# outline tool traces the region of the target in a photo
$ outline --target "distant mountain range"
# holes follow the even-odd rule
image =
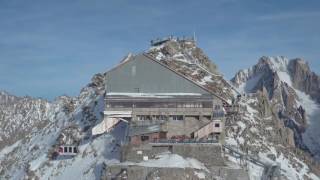
[[[320,167],[316,160],[320,160],[320,112],[320,77],[311,71],[307,62],[301,59],[288,60],[284,57],[261,57],[256,65],[244,70],[240,70],[230,81],[225,79],[219,72],[218,67],[209,58],[194,42],[174,39],[151,47],[146,53],[203,86],[215,92],[226,100],[231,102],[240,94],[243,98],[241,104],[244,108],[242,115],[227,119],[226,136],[226,144],[238,147],[242,151],[251,153],[262,158],[268,158],[280,163],[283,177],[287,179],[319,179]],[[124,136],[124,132],[120,124],[111,134],[105,134],[95,138],[91,137],[91,129],[98,123],[102,121],[102,113],[104,109],[105,79],[105,72],[95,75],[87,86],[83,88],[78,97],[71,97],[63,96],[56,98],[53,102],[29,97],[17,97],[4,92],[0,92],[0,179],[100,179],[104,164],[119,161],[119,145]],[[79,154],[74,158],[61,161],[50,161],[50,153],[54,147],[64,140],[61,135],[68,132],[73,133],[75,138],[67,141],[76,141],[79,145]],[[259,172],[253,163],[248,170],[251,178],[259,179]]]

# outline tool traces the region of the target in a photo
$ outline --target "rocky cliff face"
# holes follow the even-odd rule
[[[210,57],[206,56],[202,50],[196,46],[195,42],[191,40],[185,40],[173,39],[171,40],[163,43],[163,44],[156,46],[151,47],[149,51],[149,53],[153,55],[156,59],[165,61],[170,60],[178,61],[195,64],[196,63],[201,65],[205,67],[211,72],[215,74],[219,74],[217,67],[209,58]]]
[[[291,60],[288,66],[288,69],[293,83],[293,87],[309,95],[315,100],[319,103],[320,103],[320,77],[310,70],[309,66],[307,62],[301,59],[294,59],[292,60]]]
[[[45,100],[40,99],[36,99],[29,97],[17,97],[9,94],[5,92],[0,92],[0,130],[1,128],[0,135],[0,149],[4,148],[5,145],[14,143],[29,134],[34,130],[40,129],[45,126],[49,123],[49,119],[48,114],[50,107],[50,103]]]
[[[306,62],[300,59],[289,60],[284,57],[262,57],[256,65],[246,70],[239,71],[231,81],[243,92],[248,93],[255,93],[264,89],[265,89],[273,111],[279,120],[280,121],[284,122],[285,127],[289,128],[293,133],[294,141],[295,146],[307,152],[311,152],[316,157],[317,153],[314,149],[314,141],[310,144],[310,140],[305,138],[303,134],[309,134],[309,138],[315,134],[308,132],[310,123],[317,126],[320,122],[313,118],[314,109],[317,109],[317,104],[314,102],[318,101],[319,76],[312,72]]]
[[[149,55],[165,64],[171,68],[191,79],[196,82],[205,87],[216,94],[226,99],[227,101],[233,98],[235,94],[234,90],[232,90],[232,87],[228,81],[226,81],[220,73],[217,67],[201,49],[196,46],[195,42],[191,40],[172,39],[156,46],[151,47],[147,52]]]
[[[94,172],[91,173],[87,172],[91,168],[96,169],[92,165],[96,163],[98,168],[102,164],[104,152],[98,155],[93,156],[93,152],[102,151],[115,148],[116,144],[113,142],[116,135],[101,136],[101,137],[91,141],[91,133],[90,129],[102,118],[102,112],[104,108],[104,74],[97,74],[92,78],[92,82],[82,89],[79,97],[72,97],[60,96],[51,103],[45,100],[28,97],[17,97],[4,92],[0,92],[0,125],[1,129],[0,136],[0,179],[35,179],[62,178],[82,176],[87,177],[94,177]],[[53,149],[60,144],[75,145],[85,143],[84,149],[89,155],[83,154],[78,160],[78,165],[74,159],[62,161],[51,161]],[[110,152],[110,157],[117,155]],[[98,140],[102,144],[95,144]],[[78,169],[74,171],[75,165]],[[109,144],[104,147],[103,144]],[[97,162],[100,158],[101,162]],[[70,165],[74,162],[74,166]],[[84,165],[82,169],[80,165]]]

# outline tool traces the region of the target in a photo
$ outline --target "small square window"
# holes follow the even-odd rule
[[[134,88],[134,92],[140,93],[140,88]]]
[[[141,141],[145,141],[149,140],[149,136],[141,136]]]
[[[219,123],[215,123],[215,127],[220,127],[220,124]]]
[[[181,115],[174,115],[176,116],[172,116],[173,120],[182,121],[183,120],[183,116]]]
[[[68,152],[68,147],[64,147],[64,153]]]
[[[136,66],[132,66],[132,72],[131,72],[133,77],[136,76]]]
[[[69,147],[69,152],[72,153],[72,147]]]

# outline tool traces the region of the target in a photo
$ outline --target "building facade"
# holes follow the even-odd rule
[[[223,122],[222,100],[200,85],[177,72],[146,54],[139,54],[128,59],[116,67],[107,72],[106,79],[106,96],[105,100],[106,104],[105,114],[105,118],[112,117],[117,117],[130,119],[130,124],[135,126],[139,125],[144,126],[159,123],[166,123],[167,138],[177,135],[185,135],[190,136],[190,133],[193,132],[207,124],[214,119]]]

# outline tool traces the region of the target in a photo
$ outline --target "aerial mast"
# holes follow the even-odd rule
[[[193,34],[193,39],[196,46],[196,40],[197,42],[195,30]]]

